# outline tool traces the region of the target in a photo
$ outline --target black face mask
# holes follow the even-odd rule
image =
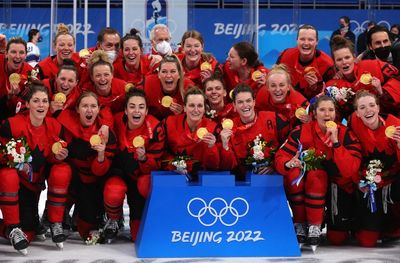
[[[383,47],[380,47],[375,49],[374,52],[376,56],[377,57],[381,60],[385,61],[387,60],[389,55],[391,51],[391,46],[387,46]]]
[[[40,36],[37,41],[39,43],[43,41],[43,40],[42,36]]]

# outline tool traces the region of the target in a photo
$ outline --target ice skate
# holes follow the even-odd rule
[[[302,247],[306,242],[306,228],[305,224],[301,223],[294,223],[294,225],[298,242],[299,243],[299,247],[302,248]]]
[[[320,243],[320,238],[321,232],[320,225],[310,225],[308,231],[308,242],[314,254],[316,250]]]
[[[103,233],[105,240],[109,243],[111,243],[113,239],[117,236],[119,228],[118,220],[114,220],[109,218],[105,224]]]
[[[50,225],[50,229],[52,240],[56,245],[59,249],[63,249],[63,243],[66,239],[66,236],[63,229],[62,223],[54,223]]]
[[[16,250],[23,255],[27,255],[28,252],[27,248],[29,244],[29,242],[25,233],[19,228],[13,228],[9,234],[9,239],[15,250]]]

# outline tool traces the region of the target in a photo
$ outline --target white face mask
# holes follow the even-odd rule
[[[161,42],[156,45],[156,51],[162,55],[172,55],[172,49],[170,45],[171,44],[165,41],[165,40]]]
[[[116,60],[117,56],[117,52],[115,51],[105,51],[105,52],[107,55],[110,63],[112,63]]]

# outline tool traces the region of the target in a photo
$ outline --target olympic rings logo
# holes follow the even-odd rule
[[[248,214],[249,209],[249,205],[247,201],[243,198],[239,197],[234,198],[229,204],[226,200],[220,197],[216,197],[211,200],[208,204],[204,199],[197,197],[190,199],[187,205],[187,210],[190,215],[198,220],[202,225],[207,227],[212,226],[219,221],[225,226],[229,227],[234,225],[238,222],[239,218],[243,217]]]

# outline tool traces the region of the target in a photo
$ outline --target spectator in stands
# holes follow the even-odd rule
[[[308,25],[304,25],[299,28],[297,35],[297,47],[287,49],[282,52],[277,60],[276,64],[285,64],[288,68],[291,75],[291,80],[293,88],[303,94],[308,99],[310,99],[321,92],[325,82],[334,77],[334,73],[333,62],[330,56],[323,52],[317,49],[318,39],[318,31],[314,26]]]
[[[217,69],[221,74],[221,69],[219,68],[219,64],[215,57],[212,54],[204,52],[204,40],[200,32],[193,30],[184,33],[182,37],[181,43],[182,47],[182,52],[177,55],[181,61],[183,68],[186,77],[193,81],[197,86],[201,88],[203,86],[202,82],[213,74]]]
[[[265,87],[266,83],[266,75],[269,71],[263,64],[260,60],[258,54],[252,44],[245,42],[240,42],[233,45],[228,54],[227,60],[223,66],[224,79],[228,93],[236,87],[240,83],[246,84],[252,88],[256,95],[260,88]]]
[[[347,16],[343,16],[339,18],[339,26],[340,28],[333,32],[330,39],[331,39],[332,42],[333,37],[337,35],[342,35],[340,36],[344,37],[349,40],[355,45],[355,34],[351,31],[350,24],[350,18]]]
[[[385,62],[392,64],[398,68],[400,67],[400,48],[396,46],[396,47],[392,48],[392,41],[390,37],[390,31],[385,27],[379,25],[370,29],[367,34],[367,40],[368,50],[359,55],[359,59],[365,60],[366,59],[378,59]]]
[[[173,52],[171,45],[171,41],[172,37],[169,29],[166,25],[162,24],[156,24],[152,29],[150,33],[150,39],[152,47],[152,54],[158,54],[162,56],[167,55],[171,55]]]
[[[39,61],[40,59],[40,50],[36,43],[42,42],[42,38],[40,33],[38,29],[31,29],[28,33],[27,51],[27,55],[26,62],[30,64],[34,68]]]
[[[399,39],[400,33],[400,26],[399,24],[395,24],[391,26],[390,31],[391,32],[393,41],[397,41]]]
[[[367,25],[367,29],[358,36],[357,41],[357,54],[361,54],[363,52],[367,49],[367,33],[372,27],[376,26],[376,22],[372,21],[369,21]],[[332,43],[332,40],[331,41]]]

